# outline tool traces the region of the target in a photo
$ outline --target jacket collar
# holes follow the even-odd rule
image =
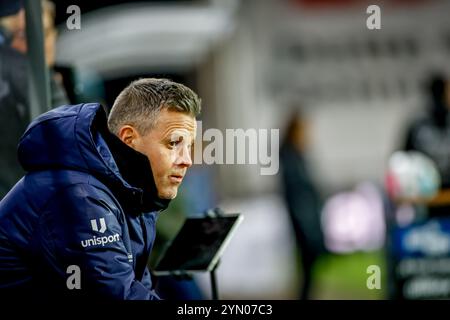
[[[128,182],[132,186],[138,189],[131,192],[132,201],[141,212],[161,211],[167,208],[170,202],[170,200],[159,198],[150,163],[147,157],[143,154],[136,151],[124,143],[117,137],[110,132],[105,139],[117,165],[120,173],[124,180]]]

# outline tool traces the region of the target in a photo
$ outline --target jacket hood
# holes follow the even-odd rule
[[[165,209],[170,201],[160,199],[157,195],[157,191],[150,164],[146,156],[134,150],[123,143],[114,135],[110,133],[107,127],[107,114],[104,108],[98,103],[88,103],[90,104],[67,105],[56,108],[39,116],[30,124],[20,140],[18,148],[18,156],[20,164],[27,172],[46,170],[71,170],[84,172],[94,176],[113,191],[115,195],[119,194],[119,201],[133,202],[141,210],[145,212]]]

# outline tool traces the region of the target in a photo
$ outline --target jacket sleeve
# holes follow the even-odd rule
[[[157,295],[152,291],[148,283],[141,282],[142,279],[135,279],[133,264],[130,260],[131,253],[125,244],[123,228],[124,220],[122,220],[121,211],[109,195],[101,190],[88,184],[77,184],[64,189],[57,193],[48,204],[41,216],[40,231],[40,244],[43,248],[44,258],[50,269],[58,275],[59,287],[68,287],[67,283],[69,275],[66,271],[69,266],[78,266],[80,273],[80,282],[81,288],[71,288],[82,296],[94,296],[98,298],[128,300],[149,300],[158,299]]]

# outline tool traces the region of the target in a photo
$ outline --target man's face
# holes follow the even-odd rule
[[[22,8],[17,14],[5,18],[5,22],[6,26],[12,33],[11,47],[24,54],[26,54],[28,50],[27,46],[26,31],[26,21],[25,10]],[[55,59],[55,46],[57,31],[54,25],[54,19],[52,15],[49,11],[46,6],[43,6],[43,16],[42,14],[45,57],[48,66],[53,66]]]
[[[138,135],[131,146],[136,150],[146,155],[150,162],[159,197],[163,199],[172,199],[176,197],[178,189],[187,170],[192,165],[191,154],[191,150],[196,134],[196,121],[194,117],[184,113],[169,110],[164,108],[157,117],[156,125],[143,136]]]
[[[17,14],[8,17],[3,20],[7,28],[11,33],[12,31],[11,47],[24,54],[26,54],[27,50],[27,44],[25,30],[26,32],[26,26],[25,11],[22,7]]]

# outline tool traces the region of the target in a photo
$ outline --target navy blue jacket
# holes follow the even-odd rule
[[[152,289],[147,263],[155,235],[155,224],[158,213],[167,207],[169,201],[158,198],[149,161],[146,156],[131,149],[108,131],[106,123],[107,115],[100,104],[81,104],[74,106],[63,106],[45,113],[32,122],[21,139],[18,149],[19,161],[27,173],[0,202],[0,293],[25,297],[29,295],[41,298],[61,298],[68,297],[118,299],[159,299]]]

